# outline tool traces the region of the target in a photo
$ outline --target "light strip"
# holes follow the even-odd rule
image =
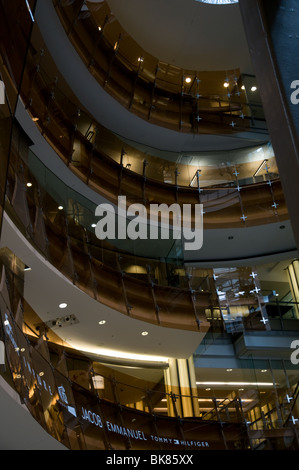
[[[237,386],[272,386],[273,388],[273,383],[269,382],[196,382],[197,385],[218,385]],[[280,384],[276,384],[274,385],[278,385]]]
[[[26,1],[27,8],[29,13],[31,17],[32,22],[36,21],[34,19],[34,18],[33,14],[29,5],[28,0],[24,0]]]
[[[110,358],[124,359],[135,360],[147,362],[168,363],[168,358],[157,356],[144,355],[140,354],[130,353],[112,350],[97,348],[89,349],[80,348],[77,346],[73,346],[78,350],[85,352],[89,352],[95,354],[99,356],[112,357]]]

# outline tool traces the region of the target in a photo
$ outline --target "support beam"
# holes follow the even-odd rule
[[[274,150],[292,226],[297,247],[299,249],[299,219],[298,214],[299,192],[299,106],[293,105],[290,99],[291,93],[291,81],[299,78],[297,62],[295,58],[299,48],[299,41],[295,39],[298,34],[299,20],[297,9],[299,3],[295,0],[240,0],[240,9],[255,72],[263,105],[270,136]]]

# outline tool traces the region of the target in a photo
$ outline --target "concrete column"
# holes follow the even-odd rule
[[[299,221],[298,214],[299,192],[299,104],[292,104],[291,95],[295,90],[291,88],[292,83],[299,79],[297,60],[299,49],[299,43],[297,38],[299,25],[298,6],[297,0],[240,0],[239,4],[252,61],[262,101],[270,136],[274,151],[290,219],[297,247],[299,249]]]
[[[197,397],[197,390],[193,357],[186,359],[169,359],[169,367],[165,372],[165,390],[167,394],[167,404],[169,416],[192,417],[201,415],[200,414]]]
[[[298,260],[294,260],[287,268],[287,273],[291,290],[294,302],[298,302],[299,304],[299,262]],[[297,320],[299,317],[299,305],[295,305],[294,308],[296,315]]]

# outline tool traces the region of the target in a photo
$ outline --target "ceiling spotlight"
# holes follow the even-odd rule
[[[261,372],[263,372],[263,373],[268,371],[266,370],[268,369],[262,369]]]
[[[245,86],[243,84],[241,87],[242,90],[245,90]]]
[[[191,77],[186,77],[185,79],[186,83],[191,83]]]
[[[143,336],[147,336],[148,334],[148,332],[146,331],[144,331],[140,334]]]
[[[232,369],[226,369],[227,373],[228,372],[232,371]]]
[[[106,320],[102,320],[98,322],[101,326],[102,325],[106,323]]]
[[[255,86],[251,87],[251,91],[253,91],[253,92],[257,90],[257,88],[258,87]]]
[[[95,226],[97,225],[93,223],[91,226],[93,228],[97,227]]]
[[[63,309],[67,307],[67,303],[61,303],[60,305],[59,303],[59,308]]]
[[[102,30],[101,26],[98,26],[98,30],[101,31]]]
[[[224,87],[227,88],[229,87],[229,83],[228,82],[224,82]]]
[[[58,210],[63,210],[63,206],[58,206]]]
[[[32,183],[30,182],[28,182],[26,186],[28,187],[32,187]]]

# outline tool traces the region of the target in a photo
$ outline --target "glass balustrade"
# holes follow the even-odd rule
[[[230,132],[237,123],[239,130],[250,129],[260,133],[267,132],[260,98],[255,78],[247,75],[242,75],[239,70],[211,72],[184,70],[172,64],[166,63],[152,56],[140,47],[121,26],[111,11],[108,4],[104,2],[96,7],[92,2],[85,2],[83,11],[80,1],[69,4],[53,1],[54,6],[67,35],[83,61],[91,73],[105,89],[109,93],[131,111],[155,124],[185,132],[202,132],[213,133],[217,128],[219,132]]]
[[[92,360],[62,344],[60,340],[51,329],[36,328],[37,314],[32,324],[32,310],[19,293],[20,285],[12,289],[13,283],[18,279],[6,267],[2,272],[6,279],[2,286],[0,298],[1,327],[5,344],[8,368],[5,376],[18,392],[31,414],[46,431],[70,449],[84,450],[93,449],[99,450],[112,449],[116,450],[141,449],[153,450],[172,449],[205,450],[226,449],[234,450],[264,448],[272,443],[270,448],[296,448],[296,436],[293,421],[298,388],[295,368],[286,370],[282,360],[263,361],[272,368],[264,371],[269,383],[259,384],[257,380],[261,361],[254,358],[245,361],[243,372],[251,377],[252,384],[218,386],[198,384],[197,395],[184,395],[174,386],[170,392],[165,386],[163,368],[156,372],[157,380],[153,381],[143,374],[139,377],[123,368],[117,370],[102,362],[100,358]],[[192,414],[184,412],[183,402],[192,400],[193,406]],[[14,313],[10,304],[10,297],[17,298]],[[282,446],[281,435],[286,438]]]
[[[276,181],[279,177],[272,148],[267,146],[254,149],[225,152],[221,155],[200,153],[195,155],[174,155],[169,159],[162,154],[157,156],[152,149],[140,150],[138,142],[128,142],[105,129],[88,114],[81,103],[77,100],[57,69],[38,30],[38,25],[34,23],[31,41],[32,47],[28,49],[25,66],[22,77],[21,97],[29,113],[44,136],[73,171],[91,186],[109,197],[122,193],[127,194],[133,201],[144,197],[145,191],[148,197],[157,197],[157,187],[166,201],[175,201],[180,192],[182,201],[187,197],[191,197],[192,191],[177,191],[177,187],[211,188],[212,193],[220,187],[235,186],[236,180],[234,173],[237,169],[240,175],[239,179],[242,185],[266,182],[263,177],[266,173],[265,168],[258,168],[266,158],[271,166],[271,179]],[[5,59],[11,61],[5,65],[13,74],[17,63],[13,56]],[[200,168],[200,181],[193,177]],[[154,185],[153,180],[166,185]],[[220,164],[211,163],[215,158]],[[8,15],[7,21],[15,21]],[[22,42],[22,36],[14,39]]]

